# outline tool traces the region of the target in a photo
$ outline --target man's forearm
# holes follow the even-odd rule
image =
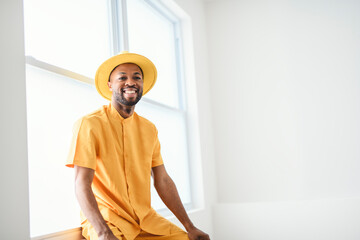
[[[183,225],[187,231],[188,231],[193,228],[194,228],[194,226],[187,214],[179,196],[177,189],[174,183],[170,177],[168,177],[163,181],[159,182],[155,182],[155,187],[160,197],[165,204],[174,214],[177,218]]]
[[[106,223],[99,210],[95,197],[91,188],[91,186],[88,186],[80,183],[76,183],[76,185],[75,189],[77,198],[80,206],[84,214],[90,223],[94,228],[98,235],[111,231]]]

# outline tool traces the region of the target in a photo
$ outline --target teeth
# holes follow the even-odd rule
[[[134,93],[136,92],[134,91],[125,91],[125,93],[129,94]]]

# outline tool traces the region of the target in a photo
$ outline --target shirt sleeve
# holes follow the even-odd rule
[[[152,167],[155,167],[163,164],[163,160],[161,154],[161,148],[160,143],[158,137],[158,131],[156,130],[155,142],[154,147],[152,159]]]
[[[71,143],[70,149],[66,163],[66,166],[73,168],[75,164],[78,166],[90,168],[96,171],[96,160],[98,149],[98,142],[94,133],[92,124],[87,118],[82,118],[75,122],[73,129],[73,137]]]

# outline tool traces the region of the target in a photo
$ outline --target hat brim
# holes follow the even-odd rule
[[[111,100],[112,94],[109,88],[107,82],[108,84],[109,77],[114,68],[121,64],[128,63],[133,63],[139,66],[143,73],[143,95],[150,91],[150,90],[154,85],[156,81],[157,77],[157,71],[155,65],[147,58],[141,55],[132,53],[121,53],[121,54],[111,57],[101,64],[96,73],[95,78],[95,85],[97,90],[101,96],[108,100]]]

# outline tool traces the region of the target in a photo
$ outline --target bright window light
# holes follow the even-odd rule
[[[30,55],[37,59],[62,68],[93,78],[97,68],[102,62],[110,56],[110,40],[108,17],[107,0],[63,0],[59,1],[37,0],[24,0],[25,39],[26,55]]]
[[[34,67],[28,65],[26,69],[27,91],[28,148],[29,170],[30,214],[31,237],[47,234],[77,227],[80,221],[78,204],[74,192],[74,172],[66,168],[64,164],[68,154],[72,135],[72,130],[74,122],[79,118],[106,103],[97,92],[94,86],[84,83]]]
[[[145,97],[169,106],[179,108],[178,79],[176,61],[176,48],[175,27],[173,22],[168,19],[158,11],[142,0],[133,0],[128,2],[128,18],[129,46],[130,52],[140,53],[153,61],[158,71],[158,77],[157,82],[153,89]]]
[[[157,126],[159,138],[161,145],[161,151],[165,166],[168,173],[176,184],[179,194],[181,197],[183,204],[191,203],[189,175],[188,154],[186,134],[186,128],[183,114],[182,112],[167,110],[167,111],[160,107],[144,102],[140,101],[136,108],[136,112],[140,115],[145,117],[151,121]],[[157,194],[155,189],[152,187],[152,206],[156,209],[166,208]]]

